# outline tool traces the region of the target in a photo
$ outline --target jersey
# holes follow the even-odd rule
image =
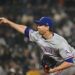
[[[47,40],[42,37],[42,35],[40,35],[38,31],[35,31],[31,29],[29,29],[29,34],[28,32],[29,36],[29,40],[37,43],[41,48],[43,52],[43,54],[48,54],[54,57],[56,60],[61,61],[61,62],[71,58],[75,59],[74,55],[75,53],[75,52],[74,48],[70,46],[66,40],[61,36],[55,33],[52,34],[54,34],[52,38]]]

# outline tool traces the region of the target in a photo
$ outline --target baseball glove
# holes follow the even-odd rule
[[[44,55],[43,56],[42,61],[42,65],[44,69],[44,71],[48,73],[50,69],[50,68],[54,68],[56,66],[57,62],[51,55],[46,54]]]

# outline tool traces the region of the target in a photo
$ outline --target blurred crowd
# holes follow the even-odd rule
[[[18,24],[22,24],[32,28],[32,29],[37,30],[37,27],[35,23],[34,24],[34,20],[39,19],[44,16],[46,16],[52,18],[54,22],[55,22],[53,31],[66,38],[66,39],[69,43],[69,44],[75,48],[75,0],[0,0],[0,17],[5,17],[14,22]],[[0,27],[0,75],[36,75],[46,75],[43,71],[41,65],[41,60],[40,56],[41,50],[36,44],[29,41],[26,37],[15,30],[12,28],[8,26],[10,25],[5,25],[1,24]]]

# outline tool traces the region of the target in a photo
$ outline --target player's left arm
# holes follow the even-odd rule
[[[68,43],[65,43],[63,41],[59,48],[59,53],[62,58],[63,60],[64,58],[64,62],[58,66],[54,68],[49,70],[50,74],[51,73],[62,70],[66,69],[72,66],[73,66],[73,56],[70,50],[69,51],[69,47]]]
[[[72,64],[74,63],[67,62],[65,60],[62,64],[54,68],[49,70],[49,73],[53,73],[54,72],[63,70],[68,68],[74,65]],[[72,59],[71,58],[71,60],[72,60]]]

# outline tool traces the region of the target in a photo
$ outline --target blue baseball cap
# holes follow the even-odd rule
[[[54,23],[52,19],[48,17],[43,17],[38,21],[39,20],[35,20],[35,23],[47,26],[49,26],[52,30],[53,28]]]

